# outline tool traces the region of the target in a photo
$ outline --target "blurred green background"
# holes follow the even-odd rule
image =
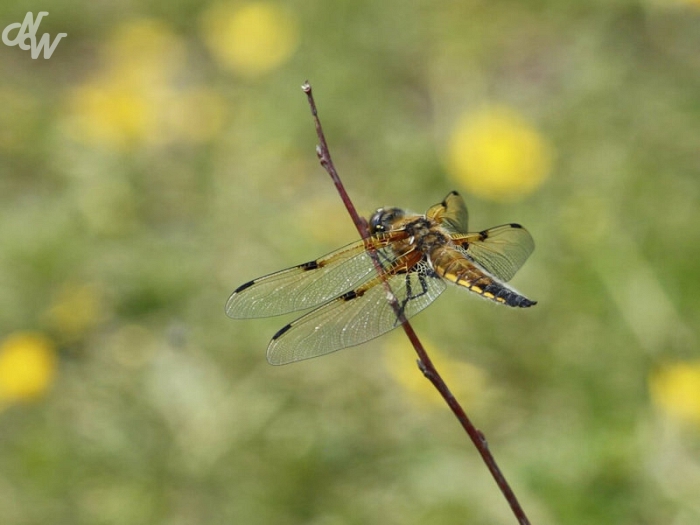
[[[315,131],[300,84],[311,80],[337,167],[363,215],[381,206],[399,206],[422,212],[455,188],[464,195],[474,230],[520,221],[532,234],[538,247],[513,284],[539,305],[528,310],[511,311],[451,288],[413,323],[476,425],[485,432],[494,454],[534,524],[696,524],[700,522],[700,270],[700,4],[697,0],[517,1],[159,2],[89,2],[58,0],[48,6],[27,0],[0,5],[1,28],[47,8],[37,35],[67,33],[48,60],[0,43],[0,521],[4,525],[47,524],[510,524],[514,518],[471,443],[415,367],[413,351],[401,333],[388,335],[362,346],[286,367],[269,367],[264,358],[268,340],[289,318],[233,322],[223,312],[230,291],[254,277],[315,258],[357,238],[351,223],[315,156]]]

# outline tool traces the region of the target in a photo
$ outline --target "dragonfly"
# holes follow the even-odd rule
[[[369,238],[355,242],[314,260],[249,281],[238,287],[228,299],[225,309],[228,316],[237,319],[270,317],[305,310],[311,310],[280,329],[272,338],[267,349],[267,359],[270,364],[281,365],[316,357],[369,341],[395,328],[430,305],[451,283],[489,300],[506,306],[525,308],[537,304],[506,285],[534,251],[534,242],[528,231],[519,224],[511,223],[478,232],[468,232],[468,209],[463,198],[454,190],[439,203],[431,207],[422,215],[394,207],[380,208],[369,219]]]

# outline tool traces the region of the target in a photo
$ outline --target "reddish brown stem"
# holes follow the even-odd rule
[[[516,518],[521,525],[529,525],[530,523],[511,488],[502,473],[489,449],[485,436],[475,427],[438,372],[412,327],[405,318],[391,289],[384,278],[384,285],[387,290],[387,296],[406,334],[413,346],[418,356],[418,366],[424,375],[436,388],[448,405],[467,433],[477,449],[511,508]],[[306,93],[314,121],[319,143],[317,147],[317,152],[321,165],[329,174],[346,208],[363,240],[367,241],[370,234],[366,222],[358,213],[344,187],[331,159],[330,153],[320,121],[310,85],[307,80],[302,86],[302,90]],[[385,273],[372,245],[366,242],[373,260],[375,268],[379,275],[384,277]]]

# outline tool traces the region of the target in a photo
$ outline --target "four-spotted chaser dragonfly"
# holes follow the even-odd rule
[[[271,364],[280,365],[315,357],[368,341],[399,326],[396,307],[390,303],[386,284],[391,288],[403,317],[409,319],[432,303],[446,288],[446,280],[492,301],[513,307],[530,307],[536,303],[506,285],[534,250],[534,242],[528,231],[518,224],[507,224],[475,233],[469,233],[467,208],[461,196],[454,190],[442,202],[431,207],[424,215],[414,214],[398,208],[379,208],[369,221],[370,237],[365,241],[358,241],[318,259],[247,282],[236,289],[227,301],[226,314],[236,319],[268,317],[306,309],[315,308],[279,330],[268,345],[267,358]],[[372,248],[386,275],[379,277],[371,252]]]

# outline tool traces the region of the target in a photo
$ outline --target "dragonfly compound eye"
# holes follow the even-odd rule
[[[404,211],[398,208],[387,208],[389,209],[379,208],[372,216],[370,220],[370,233],[373,234],[379,232],[391,231],[393,224],[404,216]]]

